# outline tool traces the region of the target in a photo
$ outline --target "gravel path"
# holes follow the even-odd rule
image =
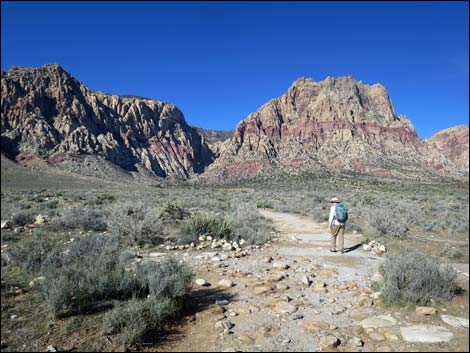
[[[401,339],[400,328],[413,324],[443,324],[439,317],[415,317],[414,312],[380,306],[380,299],[374,299],[370,284],[371,277],[377,270],[382,257],[373,253],[364,251],[360,245],[360,235],[347,234],[345,240],[346,254],[328,252],[331,237],[324,227],[308,218],[295,215],[263,210],[262,215],[272,220],[277,233],[270,245],[251,251],[248,256],[239,258],[225,258],[227,254],[219,249],[208,252],[198,252],[180,253],[196,270],[196,278],[204,279],[212,285],[205,287],[194,286],[188,321],[179,332],[172,335],[158,347],[158,351],[317,351],[334,349],[340,351],[425,351],[468,350],[468,329],[453,330],[456,337],[444,346],[440,344],[408,343]],[[363,319],[384,315],[397,323],[390,327],[365,329],[360,325]],[[234,286],[222,289],[218,284],[220,280],[230,280]],[[217,300],[228,300],[226,305],[214,305]],[[337,338],[341,344],[333,349]]]

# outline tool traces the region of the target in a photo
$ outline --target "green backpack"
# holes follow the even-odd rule
[[[335,218],[338,222],[343,223],[345,223],[348,219],[348,210],[343,203],[340,203],[336,206],[335,211]]]

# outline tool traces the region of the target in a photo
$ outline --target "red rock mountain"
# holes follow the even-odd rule
[[[386,176],[407,177],[422,177],[445,176],[468,177],[468,155],[466,168],[447,157],[442,151],[419,139],[411,122],[404,115],[398,116],[385,89],[381,84],[368,85],[356,81],[350,76],[337,78],[329,77],[323,81],[319,82],[304,78],[297,79],[283,96],[271,100],[239,123],[232,138],[224,142],[220,149],[220,155],[205,174],[209,177],[228,177],[241,178],[280,171],[292,173],[322,169],[333,171],[343,169]],[[461,137],[456,143],[465,143]],[[468,147],[468,133],[466,142]]]
[[[101,156],[94,168],[99,168],[103,161],[108,161],[126,171],[142,171],[162,177],[188,178],[192,175],[203,172],[205,167],[213,161],[213,154],[196,130],[188,125],[179,109],[172,104],[160,101],[129,96],[123,97],[92,91],[75,79],[58,65],[50,64],[37,69],[15,67],[1,74],[1,130],[2,152],[22,163],[26,163],[39,157],[55,165],[66,165],[72,161],[82,161],[84,156]]]
[[[187,124],[181,112],[170,103],[133,96],[116,96],[90,90],[57,65],[49,64],[37,69],[15,67],[1,74],[1,135],[2,153],[25,165],[40,160],[54,166],[81,174],[102,175],[130,172],[136,176],[149,174],[153,176],[187,179],[202,173],[203,177],[220,180],[251,177],[261,174],[347,170],[384,176],[422,178],[447,177],[468,178],[468,126],[446,130],[427,140],[419,139],[410,121],[404,115],[398,116],[385,89],[381,84],[368,85],[356,81],[350,76],[326,79],[320,82],[305,78],[297,79],[283,96],[271,100],[239,123],[232,137],[225,140],[229,132],[199,131]],[[212,150],[206,144],[212,142]]]
[[[440,131],[425,141],[432,146],[440,151],[445,155],[453,162],[469,170],[469,125],[461,125]]]

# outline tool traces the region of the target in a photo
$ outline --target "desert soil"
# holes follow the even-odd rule
[[[362,250],[360,234],[347,234],[345,241],[346,254],[329,252],[330,237],[323,225],[301,216],[264,210],[262,214],[273,221],[277,232],[272,242],[267,246],[253,251],[247,257],[226,259],[221,250],[186,255],[179,253],[195,268],[196,278],[205,279],[211,286],[200,287],[195,284],[186,312],[186,318],[181,326],[167,333],[157,347],[158,351],[318,351],[330,349],[320,346],[321,337],[334,336],[341,342],[335,350],[342,351],[469,351],[468,328],[450,326],[442,321],[440,314],[454,315],[468,319],[468,270],[461,277],[462,285],[466,290],[464,294],[445,306],[434,305],[438,310],[436,315],[424,316],[415,315],[414,308],[385,307],[380,299],[372,299],[371,279],[384,257]],[[412,325],[430,325],[442,327],[452,333],[450,341],[443,343],[413,343],[404,341],[400,329]],[[382,315],[395,319],[396,323],[390,327],[365,330],[361,325],[362,319]],[[224,279],[231,280],[234,285],[230,288],[222,288],[217,284]],[[302,280],[302,276],[308,276],[312,283],[307,286]],[[288,269],[276,269],[275,264],[288,264]],[[215,305],[216,300],[228,300],[227,305]],[[266,287],[267,293],[257,294],[258,287]],[[225,324],[225,329],[219,324],[229,321],[233,326]]]

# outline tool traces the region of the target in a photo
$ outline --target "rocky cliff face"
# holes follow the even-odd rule
[[[454,163],[464,168],[469,169],[469,125],[461,125],[440,131],[430,138],[425,140],[426,143],[440,151]]]
[[[356,81],[350,76],[336,78],[329,77],[323,81],[319,82],[303,78],[296,80],[284,95],[270,101],[238,124],[233,137],[220,147],[220,156],[208,169],[206,176],[239,177],[250,177],[263,173],[278,171],[293,173],[323,169],[334,171],[344,169],[387,176],[432,175],[445,175],[449,174],[461,176],[469,173],[448,160],[442,153],[419,139],[411,122],[404,116],[397,116],[385,88],[379,84],[370,86]]]
[[[50,64],[37,69],[15,67],[6,72],[2,71],[1,84],[1,123],[2,152],[22,163],[26,163],[38,157],[46,159],[52,164],[62,164],[72,160],[81,161],[77,156],[92,155],[101,157],[127,171],[145,171],[161,177],[187,178],[197,173],[201,173],[213,160],[213,154],[196,130],[187,124],[181,112],[172,104],[160,101],[133,97],[122,97],[92,91],[75,79],[58,65]]]

